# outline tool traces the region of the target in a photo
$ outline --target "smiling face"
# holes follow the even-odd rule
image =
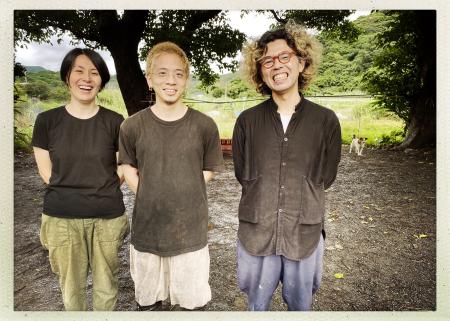
[[[298,92],[298,80],[299,74],[303,71],[305,63],[304,60],[300,60],[294,55],[292,55],[287,63],[281,63],[279,59],[275,59],[274,65],[269,68],[262,66],[259,67],[261,71],[262,78],[264,82],[272,91],[272,95],[282,95],[293,92]],[[294,52],[294,50],[288,46],[286,40],[282,39],[277,39],[267,44],[266,51],[263,56],[265,57],[270,56],[277,56],[283,52]]]
[[[156,103],[162,103],[171,105],[179,102],[186,87],[187,77],[182,59],[177,54],[171,53],[162,53],[154,57],[151,66],[151,71],[147,77],[148,86],[155,91]]]
[[[102,82],[100,75],[97,69],[90,59],[85,55],[83,54],[76,57],[68,77],[67,82],[70,92],[72,100],[76,100],[83,103],[90,103],[94,101],[97,94],[100,90]]]

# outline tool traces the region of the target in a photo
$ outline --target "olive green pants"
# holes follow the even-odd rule
[[[58,276],[64,304],[66,310],[79,311],[87,311],[87,295],[86,291],[88,270],[91,269],[92,277],[93,309],[98,311],[107,310],[114,310],[116,305],[118,292],[118,279],[119,263],[118,252],[129,229],[127,216],[123,215],[113,219],[102,219],[98,218],[88,219],[70,219],[54,217],[42,214],[40,237],[42,245],[49,251],[49,258],[52,271]]]

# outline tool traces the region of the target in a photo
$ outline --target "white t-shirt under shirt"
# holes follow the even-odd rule
[[[292,116],[292,114],[290,115],[284,115],[280,113],[280,116],[283,127],[284,133],[286,132],[288,125]]]

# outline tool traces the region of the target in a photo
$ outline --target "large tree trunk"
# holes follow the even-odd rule
[[[419,67],[420,77],[423,84],[421,90],[411,104],[410,115],[410,120],[407,129],[407,134],[405,139],[400,146],[400,148],[418,148],[435,146],[436,142],[436,10],[421,10],[417,12],[416,26],[417,28],[417,41],[416,45],[417,63]]]
[[[138,48],[139,42],[142,38],[149,12],[141,10],[125,10],[122,19],[118,21],[116,11],[97,11],[96,13],[100,26],[100,42],[108,48],[114,60],[118,82],[126,107],[129,116],[145,108],[149,105],[149,89],[146,80],[139,63]]]
[[[436,142],[436,116],[435,99],[432,97],[426,97],[424,96],[419,99],[415,105],[411,109],[410,123],[407,128],[407,133],[405,139],[399,147],[400,149],[407,148],[418,148],[435,146]]]
[[[144,75],[139,64],[138,54],[137,52],[138,48],[128,47],[126,44],[118,48],[110,48],[111,54],[114,60],[116,69],[118,82],[129,116],[149,106],[150,101],[149,93],[149,89]]]

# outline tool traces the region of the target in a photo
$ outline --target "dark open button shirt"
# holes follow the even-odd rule
[[[238,237],[241,243],[248,252],[255,256],[282,255],[291,260],[299,260],[310,255],[318,244],[323,227],[325,208],[325,189],[329,188],[336,177],[341,151],[341,132],[338,119],[333,111],[313,103],[302,96],[300,102],[296,107],[285,133],[284,133],[277,105],[272,98],[241,113],[234,128],[232,149],[236,177],[242,186],[242,194],[239,206],[239,222]]]

